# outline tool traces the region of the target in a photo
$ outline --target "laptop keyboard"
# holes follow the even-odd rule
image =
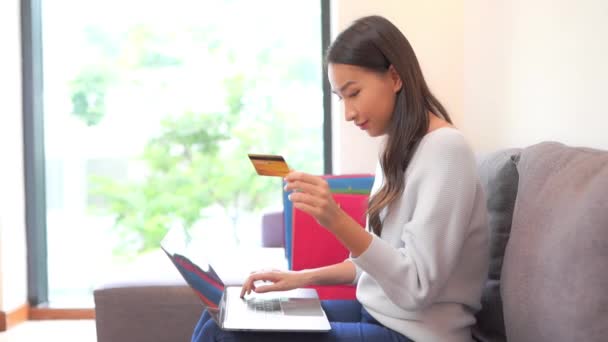
[[[247,306],[249,311],[253,311],[257,313],[264,313],[267,315],[277,315],[282,313],[280,303],[280,299],[270,299],[264,300],[257,299],[253,300],[247,300]]]

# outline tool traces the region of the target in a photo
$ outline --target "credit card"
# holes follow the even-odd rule
[[[278,155],[254,154],[248,154],[249,157],[255,169],[258,174],[264,176],[268,176],[285,177],[290,171],[288,166],[283,157]]]

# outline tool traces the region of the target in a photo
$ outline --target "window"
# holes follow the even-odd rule
[[[244,0],[203,1],[189,0],[156,2],[142,1],[78,1],[57,0],[42,2],[38,12],[32,11],[31,22],[41,21],[40,62],[43,78],[43,103],[36,117],[36,107],[30,113],[34,123],[41,123],[44,172],[26,179],[29,184],[38,177],[45,177],[40,192],[44,194],[44,233],[47,253],[48,301],[60,306],[79,306],[92,304],[92,288],[109,273],[135,262],[141,263],[158,250],[158,244],[168,228],[180,224],[205,239],[208,248],[220,248],[259,245],[261,214],[281,209],[281,179],[257,176],[246,156],[248,152],[282,154],[293,168],[316,174],[328,172],[327,123],[327,83],[323,81],[322,52],[328,30],[320,2],[268,0],[262,3]],[[30,67],[35,70],[36,61],[33,57]],[[36,38],[30,44],[35,52]],[[35,89],[36,78],[30,84]]]

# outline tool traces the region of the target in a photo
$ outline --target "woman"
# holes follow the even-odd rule
[[[289,197],[295,207],[315,217],[318,222],[336,236],[351,253],[351,257],[339,264],[312,270],[259,272],[251,274],[243,286],[242,295],[292,289],[312,285],[357,283],[357,301],[323,301],[323,306],[332,326],[331,332],[321,334],[265,333],[248,334],[221,331],[208,315],[203,315],[195,330],[193,341],[244,341],[257,340],[280,341],[472,341],[470,328],[475,322],[474,313],[480,309],[480,297],[488,266],[488,237],[485,201],[477,174],[474,154],[461,133],[454,128],[448,113],[428,88],[413,50],[404,35],[390,21],[378,16],[360,18],[338,36],[327,52],[328,74],[333,91],[343,103],[345,119],[352,122],[373,137],[386,136],[377,168],[368,208],[368,229],[364,230],[332,200],[327,182],[316,176],[293,171],[286,178],[285,190],[294,190]],[[270,285],[257,286],[253,283],[261,280],[270,281]]]

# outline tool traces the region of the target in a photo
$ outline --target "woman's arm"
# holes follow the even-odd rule
[[[350,252],[352,257],[357,257],[367,250],[372,241],[372,236],[364,229],[354,219],[341,210],[336,220],[326,226],[327,229],[333,233],[336,237]]]
[[[275,291],[282,291],[314,285],[321,285],[344,284],[353,283],[356,277],[356,267],[349,259],[344,262],[319,268],[296,271],[281,271],[277,270],[268,272],[256,272],[251,274],[242,286],[241,297],[252,292],[261,293]],[[258,286],[253,283],[257,281],[269,281],[273,284]]]
[[[346,260],[343,262],[332,265],[313,269],[299,271],[305,280],[306,286],[311,285],[326,285],[349,284],[354,282],[356,275],[356,269],[354,264],[350,260]]]

